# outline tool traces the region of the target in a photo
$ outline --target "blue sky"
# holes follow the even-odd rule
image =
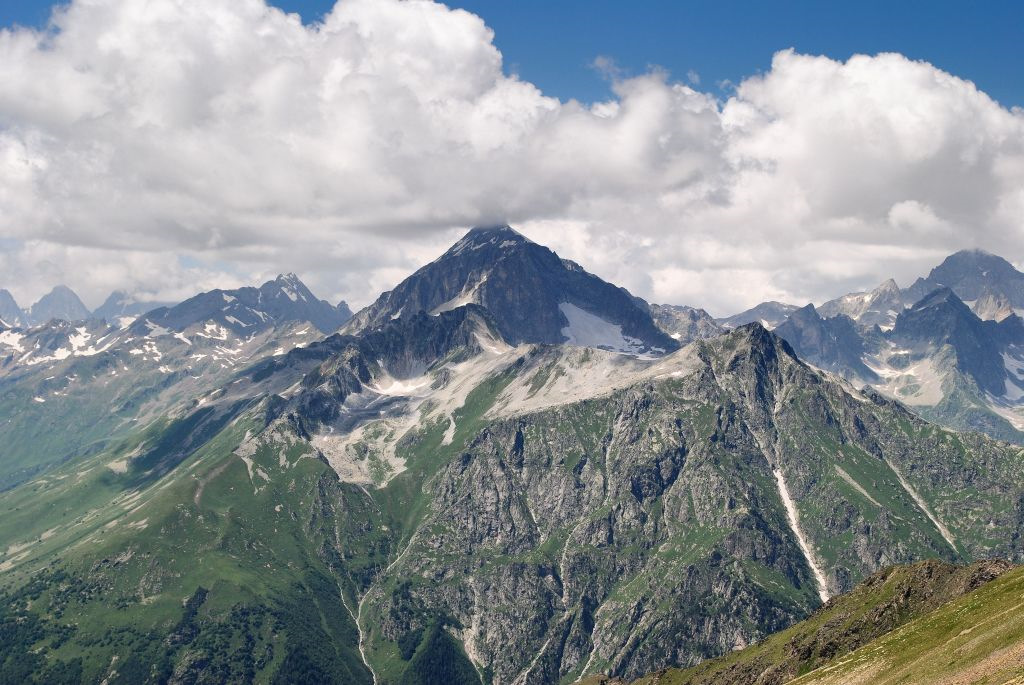
[[[608,96],[608,84],[591,66],[597,56],[611,57],[627,74],[644,72],[651,64],[666,68],[674,79],[685,81],[690,70],[699,75],[702,90],[718,93],[718,84],[768,70],[773,52],[790,46],[805,54],[822,54],[841,60],[855,53],[899,52],[968,79],[1006,106],[1024,105],[1024,80],[1019,76],[1024,59],[1024,3],[998,0],[984,3],[862,0],[855,2],[794,1],[775,3],[722,0],[714,2],[675,2],[664,0],[628,3],[617,0],[516,0],[461,0],[450,4],[479,14],[496,33],[496,43],[505,58],[506,69],[541,87],[546,93],[563,99],[600,100]],[[0,0],[0,26],[44,24],[52,3],[45,0]],[[302,15],[306,23],[314,21],[333,6],[335,0],[277,0],[274,4]]]

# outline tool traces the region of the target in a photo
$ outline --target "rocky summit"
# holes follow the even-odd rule
[[[867,650],[896,631],[1015,576],[1009,567],[1024,560],[1024,451],[1010,443],[932,423],[900,397],[942,396],[924,383],[903,396],[894,371],[944,363],[978,393],[994,394],[1016,346],[1018,320],[983,321],[948,287],[897,313],[891,331],[858,319],[883,305],[824,316],[814,307],[788,308],[774,333],[762,323],[717,322],[699,308],[648,304],[504,226],[474,230],[345,323],[346,309],[317,299],[291,274],[254,288],[210,291],[117,327],[98,320],[1,329],[3,433],[3,515],[0,519],[1,676],[19,682],[196,683],[217,682],[554,684],[578,681],[783,682]]]
[[[784,320],[772,326],[776,333],[787,340],[804,360],[847,380],[856,387],[867,385],[914,408],[916,412],[951,429],[980,431],[994,438],[1024,444],[1024,324],[1013,305],[1017,284],[1024,282],[1024,275],[1003,259],[977,250],[954,253],[925,278],[920,278],[903,291],[891,279],[871,291],[851,293],[816,306],[812,304],[786,311]],[[764,303],[751,311],[776,312],[776,303]],[[748,311],[735,317],[752,318]]]
[[[391,319],[424,311],[437,314],[471,303],[480,304],[491,313],[503,337],[511,343],[567,343],[630,353],[663,353],[677,348],[679,344],[655,325],[645,302],[587,272],[576,263],[561,258],[552,251],[529,240],[507,225],[487,228],[474,228],[440,257],[422,268],[353,317],[344,330],[351,332],[372,329]]]

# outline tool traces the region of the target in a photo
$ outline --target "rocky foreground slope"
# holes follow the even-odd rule
[[[870,576],[849,593],[835,598],[807,619],[751,647],[688,669],[666,669],[633,681],[633,685],[768,685],[823,683],[952,683],[1013,682],[1024,674],[1024,614],[1021,610],[1024,570],[1004,561],[984,561],[962,567],[929,560],[908,566],[893,566]],[[605,677],[586,678],[585,685],[623,685],[627,681]]]

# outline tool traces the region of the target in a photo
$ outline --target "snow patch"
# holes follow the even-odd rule
[[[790,525],[797,539],[798,544],[808,563],[816,580],[820,599],[824,603],[828,601],[829,597],[826,578],[813,553],[802,531],[799,520],[799,513],[793,501],[781,470],[778,466],[773,466],[772,470],[776,480],[778,490],[784,505]]]
[[[896,368],[877,358],[865,357],[864,363],[881,378],[882,382],[873,384],[877,390],[908,405],[915,406],[933,406],[941,402],[944,396],[942,385],[944,378],[930,358],[923,358],[904,368]],[[891,349],[879,357],[910,353],[909,350]]]
[[[1012,402],[1018,402],[1024,398],[1024,364],[1024,360],[1019,359],[1004,351],[1002,355],[1006,371],[1010,378],[1005,384],[1005,391],[1003,397]]]
[[[475,303],[479,289],[487,281],[487,274],[484,274],[478,282],[471,286],[467,285],[460,294],[432,310],[432,314],[437,315],[444,312],[450,311],[465,305]]]
[[[21,342],[25,336],[21,333],[13,330],[6,330],[1,332],[0,333],[0,344],[2,344],[12,348],[17,352],[24,352]]]
[[[433,379],[428,375],[424,375],[413,379],[402,380],[393,378],[389,376],[384,378],[382,383],[379,379],[376,385],[367,386],[368,389],[381,395],[394,396],[416,396],[417,392],[425,388],[429,388]]]
[[[565,302],[559,304],[559,308],[569,325],[560,330],[569,345],[606,349],[626,354],[640,354],[643,350],[643,342],[638,339],[623,335],[621,326],[614,324],[586,311],[571,303]]]

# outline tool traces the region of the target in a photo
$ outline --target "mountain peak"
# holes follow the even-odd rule
[[[877,287],[872,292],[873,295],[890,294],[900,295],[900,288],[894,279],[890,278]]]
[[[444,256],[452,256],[487,248],[503,250],[510,247],[534,243],[508,225],[495,225],[497,226],[476,227],[472,228],[446,252]]]
[[[917,311],[942,305],[950,305],[958,309],[970,311],[966,305],[956,294],[951,288],[943,286],[936,289],[931,292],[911,307],[912,310]]]
[[[124,290],[116,290],[111,293],[100,307],[93,311],[92,317],[125,326],[129,319],[136,317],[161,307],[173,306],[173,303],[145,300],[141,300],[136,296]]]
[[[743,312],[724,318],[716,319],[717,322],[727,329],[736,328],[752,322],[756,322],[769,329],[773,329],[785,321],[787,317],[799,308],[795,305],[774,301],[765,301]]]
[[[820,319],[822,318],[813,304],[814,303],[808,303],[808,304],[796,310],[790,314],[790,317],[796,316],[807,317],[814,319]]]
[[[550,249],[529,240],[507,225],[473,228],[440,257],[420,269],[356,315],[344,330],[352,333],[380,327],[391,320],[424,311],[434,315],[473,303],[483,306],[494,319],[502,336],[512,344],[527,343],[557,344],[565,342],[581,346],[600,347],[629,352],[663,352],[677,348],[678,344],[654,324],[647,304],[614,285],[561,258]]]
[[[993,281],[1004,279],[1020,279],[1024,277],[1010,262],[1001,257],[979,249],[959,251],[949,256],[929,273],[929,280],[955,289],[964,281],[970,279],[987,279]],[[966,299],[975,299],[972,295]]]
[[[65,285],[57,285],[30,308],[30,319],[33,324],[41,324],[53,319],[58,319],[68,321],[77,321],[86,319],[90,316],[90,312],[84,305],[75,292]]]
[[[7,323],[8,326],[18,326],[22,321],[23,317],[23,313],[21,309],[10,292],[4,289],[0,289],[0,319]]]
[[[293,272],[289,272],[285,274],[280,274],[275,278],[273,282],[291,285],[304,285],[299,277]]]
[[[317,299],[296,274],[292,273],[280,274],[274,279],[263,284],[259,289],[263,293],[279,297],[283,295],[294,302],[299,301],[313,301]]]
[[[485,237],[489,238],[498,237],[512,237],[525,240],[524,236],[507,224],[499,224],[501,225],[483,226],[472,227],[465,235],[465,237]]]
[[[152,311],[145,317],[152,322],[175,331],[184,331],[190,326],[212,322],[231,330],[240,335],[250,335],[287,322],[308,322],[324,333],[333,333],[349,318],[350,313],[317,298],[295,274],[282,274],[256,288],[249,286],[231,290],[214,290],[201,293],[178,304]]]
[[[713,348],[719,348],[724,355],[724,368],[735,371],[738,360],[753,360],[759,366],[763,367],[765,363],[777,368],[779,359],[785,358],[791,361],[800,363],[797,354],[789,342],[766,327],[758,320],[738,326],[724,335],[709,341]]]

